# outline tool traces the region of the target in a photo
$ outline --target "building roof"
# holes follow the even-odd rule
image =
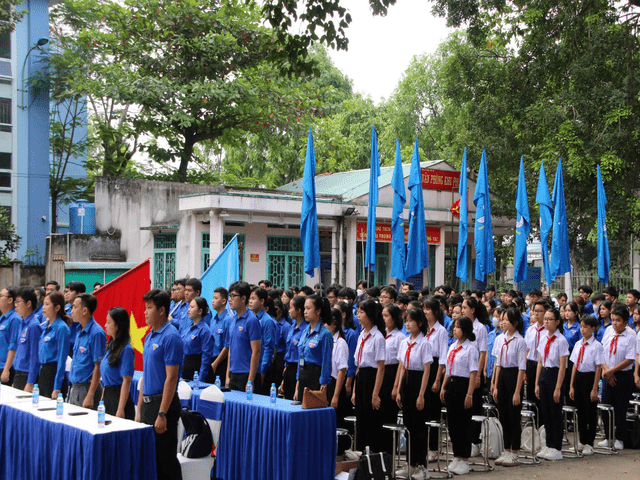
[[[326,195],[339,196],[346,201],[352,200],[363,196],[369,194],[369,186],[370,168],[365,169],[320,175],[316,175],[316,194],[321,195]],[[394,166],[380,167],[380,176],[378,182],[379,189],[391,184]],[[303,188],[303,179],[299,179],[295,181],[282,186],[277,189],[281,191],[293,192],[302,194]],[[428,168],[445,161],[436,159],[435,161],[421,162],[421,168]],[[411,163],[402,164],[404,179],[410,175]]]

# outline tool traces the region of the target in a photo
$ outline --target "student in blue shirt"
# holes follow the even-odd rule
[[[247,308],[251,290],[247,282],[234,282],[229,289],[229,302],[231,309],[235,311],[236,315],[235,321],[230,323],[229,359],[226,378],[226,386],[234,390],[245,391],[248,380],[255,385],[260,359],[262,331],[258,320],[253,312]]]
[[[12,287],[5,287],[0,292],[0,369],[2,369],[1,378],[2,385],[12,385],[15,372],[13,366],[16,350],[21,319],[15,311],[14,303],[16,298],[16,289]]]
[[[258,287],[251,290],[248,307],[255,314],[260,323],[262,332],[261,343],[261,352],[257,378],[254,384],[254,392],[261,394],[268,394],[273,376],[271,368],[276,344],[277,325],[275,320],[266,312],[265,307],[266,302],[270,301],[267,297],[267,290]]]
[[[39,356],[40,370],[38,382],[41,395],[45,398],[57,399],[59,392],[65,393],[66,386],[64,386],[66,361],[69,349],[69,339],[70,333],[68,325],[71,321],[64,311],[65,300],[62,294],[56,292],[45,297],[43,304],[43,312],[46,323],[39,340]]]
[[[358,335],[354,322],[354,316],[350,305],[345,302],[338,302],[337,307],[341,310],[343,319],[342,326],[343,333],[349,349],[347,376],[345,387],[347,398],[351,398],[352,390],[356,372],[357,370],[354,357],[357,344]]]
[[[42,330],[33,313],[37,302],[37,297],[32,288],[24,287],[17,292],[16,299],[14,303],[16,312],[21,318],[19,333],[14,361],[14,367],[15,371],[13,387],[28,392],[32,392],[34,383],[36,383],[39,372],[38,350],[39,346],[39,341]]]
[[[184,355],[184,360],[182,374],[184,379],[188,381],[194,378],[194,372],[199,371],[199,379],[206,379],[210,366],[214,343],[209,326],[204,323],[203,318],[208,312],[208,305],[206,301],[203,297],[194,297],[190,303],[188,313],[189,317],[192,322],[191,326],[181,335],[183,343]]]
[[[185,303],[189,306],[194,298],[201,296],[202,285],[201,281],[197,278],[188,278],[185,282],[184,293]],[[205,325],[209,326],[211,321],[211,313],[207,312],[202,319]],[[186,322],[186,329],[190,328],[191,324],[191,319],[187,313],[188,322]]]
[[[105,412],[110,415],[131,420],[135,420],[135,409],[130,393],[130,386],[134,372],[135,358],[135,353],[130,341],[130,320],[128,312],[123,307],[114,307],[108,311],[105,325],[106,333],[110,338],[105,355],[100,364],[101,382],[103,386],[103,397]]]
[[[275,319],[277,323],[276,340],[276,352],[274,356],[274,382],[277,386],[281,384],[285,367],[284,358],[286,351],[286,342],[291,326],[288,320],[288,312],[284,311],[289,309],[283,306],[282,302],[277,299],[273,301],[276,314]]]
[[[42,311],[44,298],[46,294],[44,288],[38,287],[34,289],[37,296],[38,305],[34,312],[34,314],[41,325],[46,321]]]
[[[235,321],[232,311],[227,309],[228,295],[227,289],[223,287],[219,287],[214,290],[212,302],[212,308],[215,313],[211,321],[210,326],[214,344],[212,355],[213,359],[209,373],[206,380],[207,383],[214,383],[217,375],[221,380],[221,385],[226,385],[226,375],[228,362],[229,344],[229,328],[231,323]]]
[[[596,338],[601,344],[606,330],[612,326],[611,313],[613,306],[611,301],[605,300],[600,305],[598,311],[598,319],[601,326],[598,330],[596,334]]]
[[[331,311],[329,301],[325,298],[316,294],[306,297],[304,307],[304,316],[309,325],[302,334],[298,345],[299,355],[297,382],[294,400],[303,400],[304,388],[326,391],[327,386],[331,380],[332,357],[333,347],[333,337],[324,324],[330,322]]]
[[[66,304],[64,309],[67,315],[72,318],[72,322],[69,326],[70,330],[70,350],[69,355],[73,358],[73,347],[78,333],[80,329],[80,325],[77,321],[73,320],[72,310],[73,304],[77,296],[82,293],[86,293],[86,287],[84,283],[80,281],[71,281],[65,286],[64,297]]]
[[[181,407],[177,391],[178,380],[180,376],[183,357],[183,346],[181,337],[177,330],[171,326],[167,316],[171,299],[167,292],[159,289],[152,289],[144,295],[146,323],[152,328],[147,335],[143,355],[143,364],[142,393],[139,397],[136,420],[154,426],[155,436],[157,479],[182,480],[181,467],[176,455],[177,449],[177,428]]]
[[[175,279],[172,289],[173,296],[176,298],[174,305],[170,307],[168,318],[176,329],[180,332],[182,328],[187,326],[188,322],[188,303],[185,299],[185,293],[186,279]]]
[[[304,305],[306,297],[298,295],[289,301],[289,318],[294,322],[288,332],[286,342],[284,362],[285,366],[280,390],[288,400],[293,400],[295,391],[299,357],[298,345],[302,334],[308,324],[304,319]]]

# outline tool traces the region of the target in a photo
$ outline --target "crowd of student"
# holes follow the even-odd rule
[[[504,433],[505,453],[495,462],[507,466],[518,465],[521,410],[524,397],[536,403],[548,444],[539,456],[551,460],[562,459],[562,406],[566,403],[577,406],[582,454],[592,455],[597,422],[598,387],[602,378],[602,402],[615,406],[615,449],[622,449],[627,436],[626,411],[635,386],[640,386],[636,359],[640,325],[639,291],[630,290],[623,305],[612,286],[593,296],[590,286],[580,286],[580,295],[568,303],[565,293],[552,300],[534,288],[525,299],[521,292],[503,291],[498,302],[494,288],[457,294],[447,285],[415,291],[412,284],[404,283],[399,293],[394,286],[369,286],[362,280],[355,289],[338,285],[279,289],[266,280],[253,287],[244,281],[216,289],[210,304],[200,296],[202,286],[197,278],[175,280],[170,292],[154,289],[144,295],[146,323],[152,327],[145,340],[143,381],[136,414],[129,392],[134,370],[134,352],[130,342],[128,311],[118,306],[109,310],[104,329],[92,318],[98,303],[81,282],[68,282],[63,295],[57,282],[48,282],[43,289],[4,287],[0,292],[0,363],[2,383],[31,392],[37,382],[41,395],[55,399],[60,392],[69,402],[92,409],[103,399],[107,413],[147,423],[155,427],[159,478],[180,478],[180,468],[175,456],[180,406],[176,391],[179,378],[191,380],[198,371],[200,380],[213,384],[218,376],[223,386],[244,391],[250,380],[256,393],[267,394],[272,383],[288,399],[301,401],[305,387],[325,391],[332,407],[336,409],[338,427],[346,428],[345,416],[356,414],[357,450],[391,451],[392,437],[381,425],[396,422],[400,408],[411,437],[411,462],[401,474],[421,476],[427,464],[437,458],[438,440],[435,428],[428,439],[425,421],[439,421],[442,405],[447,407],[448,425],[454,456],[448,470],[457,474],[469,473],[468,458],[479,454],[480,424],[470,422],[472,415],[482,413],[482,395],[488,393],[497,405]],[[71,357],[70,371],[66,372],[67,357]]]

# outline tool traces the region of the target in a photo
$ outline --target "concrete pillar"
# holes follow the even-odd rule
[[[440,244],[437,245],[435,249],[435,285],[430,286],[433,287],[439,285],[445,284],[445,265],[446,245],[445,236],[446,234],[444,225],[440,229]]]
[[[17,259],[16,259],[11,260],[11,261],[13,273],[13,285],[17,287],[21,287],[21,269],[23,262]]]
[[[356,288],[356,266],[357,244],[357,218],[353,217],[348,217],[345,222],[346,238],[346,275],[344,285],[352,288]]]
[[[210,239],[209,250],[209,266],[216,259],[223,249],[223,241],[224,221],[222,217],[220,217],[219,212],[210,209],[209,214],[209,219],[210,223],[209,228]]]
[[[338,235],[338,231],[337,220],[332,227],[332,241],[331,262],[332,266],[331,273],[331,283],[333,284],[338,283],[338,279],[339,277],[338,272],[339,268],[338,266],[339,262],[338,247],[339,240]]]
[[[338,238],[339,244],[339,251],[338,282],[340,285],[344,285],[344,225],[345,221],[343,217],[338,220],[339,224],[339,234]]]
[[[191,213],[189,220],[189,236],[188,261],[189,269],[187,273],[192,277],[199,278],[201,274],[200,258],[201,252],[201,238],[199,238],[197,226],[198,226],[197,218],[195,213]]]
[[[564,274],[564,278],[565,292],[567,295],[570,301],[573,297],[573,291],[571,277],[571,273],[569,272]]]

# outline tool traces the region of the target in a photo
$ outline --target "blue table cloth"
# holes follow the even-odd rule
[[[131,384],[130,387],[130,394],[134,405],[137,405],[138,399],[138,384],[143,375],[143,371],[134,371]]]
[[[336,416],[333,408],[303,410],[300,405],[292,405],[291,401],[278,399],[275,406],[271,406],[269,397],[255,394],[252,402],[246,401],[246,393],[233,391],[224,393],[225,400],[219,446],[217,452],[217,476],[224,480],[308,480],[334,480],[337,446],[336,435]]]
[[[9,404],[0,406],[0,450],[2,457],[0,464],[0,478],[7,479],[90,480],[114,479],[156,480],[155,447],[155,439],[152,427],[127,430],[109,431],[109,425],[100,433],[69,425],[61,421],[41,417],[45,416],[55,418],[55,412],[32,412]],[[90,423],[96,418],[89,415],[81,417],[64,417],[75,419],[84,418]]]

